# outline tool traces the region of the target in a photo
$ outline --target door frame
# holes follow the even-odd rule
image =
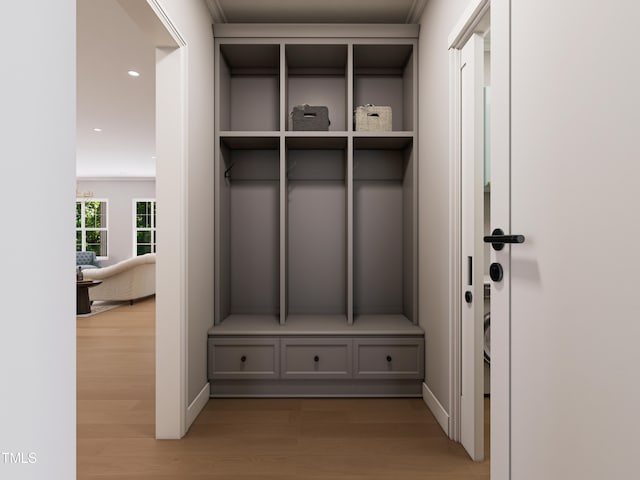
[[[156,194],[158,209],[156,230],[162,232],[162,242],[157,245],[159,256],[156,275],[157,282],[156,321],[156,439],[181,439],[189,427],[187,416],[188,341],[187,324],[188,313],[187,296],[187,182],[188,166],[186,141],[187,135],[187,74],[186,69],[187,43],[158,0],[147,0],[148,4],[174,41],[173,45],[156,44],[156,148],[157,162]],[[178,227],[163,229],[163,225]]]
[[[163,237],[157,246],[158,256],[156,267],[156,337],[155,374],[156,394],[155,439],[181,439],[199,411],[190,412],[187,402],[188,355],[187,268],[187,175],[188,171],[186,141],[187,135],[187,43],[159,0],[116,0],[120,5],[150,39],[156,51],[156,200],[158,207],[156,231]]]
[[[450,393],[451,419],[450,438],[460,442],[461,414],[461,384],[462,370],[461,357],[462,313],[460,300],[462,296],[461,280],[461,230],[462,222],[461,185],[462,175],[460,158],[462,137],[460,125],[461,89],[459,74],[462,62],[461,50],[474,33],[478,33],[480,22],[490,10],[490,0],[473,0],[467,8],[449,36],[449,120],[449,124],[450,208],[449,222],[450,268],[449,303],[450,331]]]
[[[474,461],[483,461],[485,456],[484,441],[484,357],[483,353],[484,335],[484,246],[481,235],[484,231],[484,151],[485,135],[484,130],[485,32],[472,34],[460,50],[460,63],[456,77],[461,83],[459,108],[461,133],[460,144],[460,155],[456,161],[460,170],[460,236],[460,256],[461,268],[456,271],[461,277],[458,286],[460,294],[456,303],[460,311],[460,331],[459,354],[461,380],[459,384],[461,392],[456,398],[460,403],[459,430],[460,442]],[[471,301],[463,300],[462,292],[471,294]]]
[[[491,56],[492,97],[491,118],[492,200],[492,224],[500,223],[510,232],[509,212],[510,207],[510,5],[510,0],[472,0],[452,30],[448,38],[449,60],[449,147],[450,181],[449,220],[449,258],[450,276],[449,280],[450,358],[449,375],[451,415],[449,437],[460,442],[461,320],[461,242],[460,238],[461,220],[460,117],[460,87],[458,74],[461,60],[460,50],[472,35],[488,27],[483,21],[488,21],[490,16],[492,51]],[[491,435],[491,472],[493,480],[508,480],[510,476],[510,353],[509,263],[501,259],[505,273],[500,292],[501,302],[494,302],[495,285],[492,285],[491,309],[492,313]]]

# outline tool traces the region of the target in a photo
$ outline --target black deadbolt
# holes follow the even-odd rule
[[[503,277],[503,269],[500,263],[492,263],[490,266],[489,271],[490,277],[494,282],[498,282],[502,281]]]
[[[470,304],[472,302],[473,296],[471,292],[470,291],[466,291],[464,295],[465,301]]]
[[[241,359],[240,359],[242,363],[246,362],[246,358],[247,360],[246,356],[242,355],[244,356],[241,356]]]
[[[315,355],[317,356],[314,356],[314,362],[319,362],[319,356]]]

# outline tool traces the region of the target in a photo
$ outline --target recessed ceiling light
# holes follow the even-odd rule
[[[102,132],[102,129],[100,128],[94,128],[93,131],[98,132]]]
[[[130,70],[127,72],[129,76],[135,77],[139,77],[140,75],[140,73],[136,71],[132,70]]]

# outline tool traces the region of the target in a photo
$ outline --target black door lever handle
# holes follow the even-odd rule
[[[499,228],[495,228],[490,236],[484,236],[484,243],[491,243],[494,249],[498,251],[504,249],[504,244],[509,243],[509,244],[518,243],[520,244],[525,242],[525,238],[524,235],[505,235],[503,230]]]

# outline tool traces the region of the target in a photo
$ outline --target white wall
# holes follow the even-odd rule
[[[420,143],[419,162],[419,322],[426,332],[425,353],[425,382],[446,411],[450,413],[449,370],[450,363],[448,286],[450,277],[448,260],[449,230],[449,78],[448,35],[468,4],[469,0],[429,0],[420,21],[419,60],[419,139]]]
[[[108,259],[101,262],[103,266],[111,265],[135,255],[133,243],[133,199],[155,199],[155,178],[141,179],[128,179],[98,179],[88,180],[78,179],[78,189],[82,192],[92,192],[95,199],[108,199]]]
[[[188,140],[189,156],[188,187],[188,295],[187,299],[189,308],[188,337],[188,404],[192,402],[207,382],[207,331],[213,326],[214,298],[214,188],[213,142],[214,120],[214,105],[213,101],[214,89],[214,45],[211,20],[204,1],[195,2],[188,29],[193,33],[187,40],[189,44],[189,78],[188,89],[192,96],[188,117],[190,127]]]
[[[0,144],[2,159],[0,163],[0,217],[2,221],[0,240],[0,390],[0,478],[13,480],[54,478],[59,479],[75,479],[75,421],[76,399],[75,371],[74,240],[75,110],[75,0],[34,0],[27,2],[3,2],[2,17],[7,19],[0,30],[0,42],[5,46],[2,57],[2,87],[0,93]],[[20,454],[27,463],[12,464],[7,453]]]
[[[160,0],[160,4],[185,41],[181,58],[186,74],[182,80],[186,82],[187,95],[183,111],[178,113],[186,115],[188,129],[184,132],[185,164],[181,174],[184,180],[180,201],[184,201],[184,209],[179,213],[186,229],[184,237],[186,288],[183,299],[178,299],[179,293],[172,293],[175,299],[184,303],[183,311],[186,316],[187,363],[186,396],[187,405],[191,404],[207,384],[207,331],[213,324],[213,284],[214,278],[213,247],[213,93],[214,49],[210,15],[204,0]],[[161,179],[162,171],[167,172],[160,163],[172,160],[158,156],[158,206],[160,210],[161,188],[175,188],[168,183],[178,184],[180,178]],[[176,190],[173,194],[180,195]]]

